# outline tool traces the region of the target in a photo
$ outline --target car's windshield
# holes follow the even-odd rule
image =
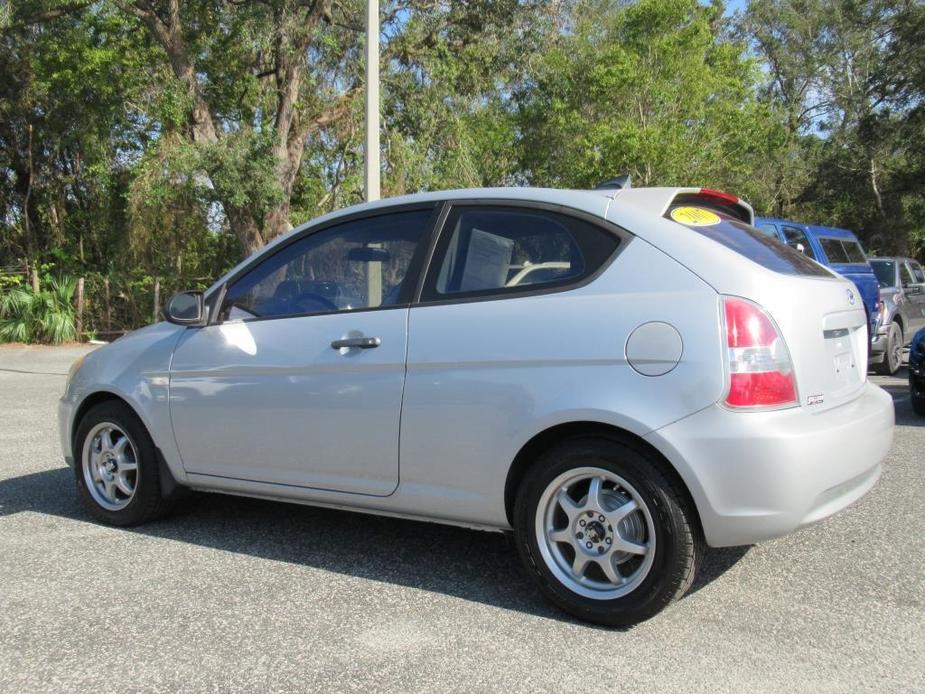
[[[895,262],[884,260],[872,260],[871,265],[877,278],[879,284],[881,288],[893,287],[895,280]]]

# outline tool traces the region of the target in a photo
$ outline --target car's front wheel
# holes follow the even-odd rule
[[[650,453],[632,443],[600,438],[582,438],[563,443],[541,456],[520,489],[515,506],[515,534],[519,550],[529,572],[536,578],[543,593],[560,608],[582,619],[611,626],[628,626],[653,616],[683,594],[692,583],[702,550],[702,538],[694,512],[676,483],[667,476]]]
[[[91,515],[99,521],[118,526],[133,526],[155,519],[167,509],[167,503],[162,494],[155,446],[141,421],[126,405],[110,400],[91,408],[79,423],[74,441],[76,483],[79,498]]]

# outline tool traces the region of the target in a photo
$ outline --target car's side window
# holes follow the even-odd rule
[[[618,236],[587,222],[562,214],[524,207],[480,206],[459,206],[449,215],[434,255],[429,278],[422,298],[426,301],[508,294],[571,285],[592,274],[614,253],[620,241]]]
[[[412,261],[430,225],[432,209],[421,209],[353,220],[312,233],[282,248],[234,282],[226,293],[220,314],[222,319],[255,319],[356,310],[410,303],[416,278],[408,276]]]
[[[907,263],[901,263],[900,272],[901,286],[906,287],[914,283],[913,277]]]
[[[843,240],[842,243],[850,263],[863,264],[867,262],[867,259],[859,242],[848,240]]]
[[[796,227],[784,226],[783,230],[786,244],[792,248],[800,252],[811,259],[817,259],[811,245],[804,231]]]
[[[755,225],[758,230],[762,233],[772,238],[779,240],[779,236],[776,228],[773,224],[765,223],[759,223]]]
[[[914,279],[916,283],[921,284],[925,284],[925,273],[919,263],[913,261],[909,263],[912,273]]]

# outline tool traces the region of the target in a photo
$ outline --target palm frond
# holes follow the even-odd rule
[[[76,315],[73,299],[77,284],[71,277],[50,278],[47,288],[36,292],[27,287],[16,287],[0,295],[0,342],[50,342],[55,344],[76,339]]]

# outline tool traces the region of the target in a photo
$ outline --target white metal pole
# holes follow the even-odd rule
[[[366,29],[366,94],[365,103],[366,107],[365,120],[365,192],[367,201],[379,200],[380,193],[379,86],[379,0],[367,0]]]

